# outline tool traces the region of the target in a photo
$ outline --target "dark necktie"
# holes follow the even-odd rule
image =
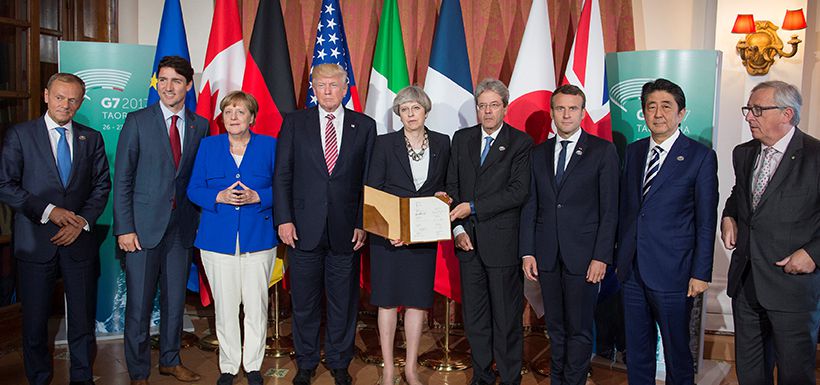
[[[71,156],[69,147],[66,136],[66,127],[55,127],[60,136],[57,145],[57,163],[58,169],[63,187],[67,186],[69,180],[71,169]]]
[[[179,131],[177,127],[177,123],[179,116],[175,115],[172,115],[169,133],[171,149],[175,166],[175,169],[178,169],[181,157],[181,146],[180,135]]]
[[[560,186],[565,169],[566,164],[567,148],[568,144],[572,141],[566,140],[562,140],[560,143],[562,147],[559,154],[557,166],[555,176],[555,182],[557,186]]]

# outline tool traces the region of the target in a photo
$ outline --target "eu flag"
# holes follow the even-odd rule
[[[157,80],[157,68],[161,59],[166,56],[179,56],[190,61],[190,58],[182,13],[181,9],[180,0],[165,0],[158,38],[150,85],[149,87],[147,104],[151,105],[159,101],[159,96],[156,88]],[[186,108],[193,112],[196,112],[196,94],[193,86],[186,94],[185,104]]]

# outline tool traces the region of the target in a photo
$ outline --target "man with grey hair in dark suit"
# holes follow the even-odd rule
[[[773,370],[776,365],[779,384],[816,384],[816,347],[820,322],[820,192],[820,141],[798,129],[802,98],[796,87],[781,81],[767,81],[754,86],[747,104],[741,110],[749,126],[754,140],[736,146],[732,156],[735,175],[735,184],[725,206],[721,226],[722,241],[727,249],[733,250],[728,276],[727,294],[732,297],[737,375],[740,384],[773,384]]]

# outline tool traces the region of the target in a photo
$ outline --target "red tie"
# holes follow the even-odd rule
[[[177,127],[177,123],[179,116],[175,115],[172,115],[169,133],[171,149],[175,166],[175,169],[178,169],[181,157],[181,148],[180,135],[179,131]]]
[[[332,114],[326,115],[327,121],[325,132],[325,157],[328,173],[332,174],[338,155],[337,136],[333,121],[336,117]]]

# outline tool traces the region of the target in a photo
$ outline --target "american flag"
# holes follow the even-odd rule
[[[322,0],[322,8],[318,23],[311,69],[318,64],[333,63],[340,65],[347,71],[349,83],[348,92],[342,101],[347,108],[361,112],[362,108],[354,78],[348,47],[338,0]],[[312,74],[309,79],[309,86],[306,103],[307,107],[313,107],[318,104],[312,86]]]

